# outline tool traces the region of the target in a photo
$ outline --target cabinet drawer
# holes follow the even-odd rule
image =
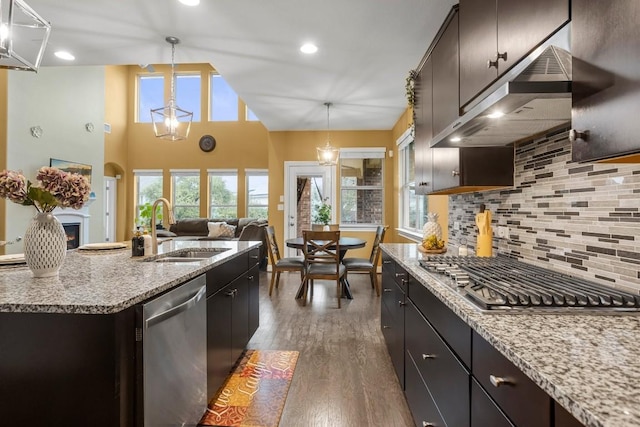
[[[489,343],[474,331],[473,336],[473,363],[472,372],[474,377],[507,415],[518,427],[541,427],[550,426],[551,410],[551,398],[531,380],[518,368],[508,360]]]
[[[409,280],[409,275],[407,271],[400,265],[396,264],[395,267],[394,276],[395,282],[400,289],[401,289],[403,293],[407,293],[407,283]]]
[[[210,270],[206,273],[207,285],[207,296],[210,296],[231,282],[242,274],[246,273],[248,269],[250,252],[246,252]]]
[[[515,427],[495,403],[478,384],[474,379],[472,379],[471,390],[471,416],[473,421],[473,427]]]
[[[425,426],[436,427],[446,427],[447,425],[442,418],[428,390],[423,381],[413,360],[407,356],[406,369],[406,384],[405,395],[416,426],[421,427]],[[452,426],[457,424],[447,424]]]
[[[447,425],[460,427],[469,426],[469,373],[438,335],[413,304],[409,303],[406,308],[405,328],[406,360],[412,359]],[[410,381],[407,371],[406,384]]]
[[[419,282],[412,280],[409,283],[408,297],[442,337],[458,356],[467,367],[471,367],[471,328],[441,301]]]

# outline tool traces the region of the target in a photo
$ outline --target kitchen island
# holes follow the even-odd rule
[[[640,316],[631,315],[548,314],[544,313],[524,314],[489,314],[481,312],[458,294],[419,266],[418,260],[421,256],[415,244],[382,244],[383,252],[405,270],[413,278],[447,307],[477,334],[485,340],[582,424],[592,427],[628,427],[640,425],[640,336]]]
[[[206,379],[202,392],[210,398],[243,349],[258,325],[258,249],[261,242],[237,241],[168,241],[159,246],[158,255],[132,258],[130,248],[98,251],[69,250],[58,278],[34,279],[26,266],[0,268],[0,398],[0,418],[20,424],[35,421],[70,426],[140,426],[144,425],[143,356],[145,327],[143,304],[197,278],[206,284],[206,317],[200,321],[206,322]],[[155,262],[162,258],[184,254],[194,250],[203,258],[171,262]],[[167,362],[167,377],[171,378],[171,367],[190,366],[190,361],[180,358]]]

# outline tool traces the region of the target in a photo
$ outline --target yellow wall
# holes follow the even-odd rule
[[[269,133],[268,153],[269,175],[269,223],[275,227],[277,242],[283,242],[284,230],[284,212],[274,208],[280,203],[279,197],[284,194],[284,161],[316,161],[316,147],[326,145],[327,131],[281,131]],[[331,131],[331,145],[338,148],[345,147],[383,147],[389,150],[394,148],[394,142],[391,131]],[[394,158],[390,158],[387,153],[384,165],[384,209],[384,216],[385,224],[392,226],[395,195],[390,189],[393,184],[394,170]],[[349,251],[349,257],[368,257],[372,247],[368,246],[362,249]],[[373,242],[374,232],[345,232],[344,236],[355,235],[365,239],[369,242]],[[337,201],[339,206],[339,193],[337,193]],[[338,179],[337,175],[334,180]]]

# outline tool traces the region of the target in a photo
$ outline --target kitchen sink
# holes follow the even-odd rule
[[[156,257],[145,260],[149,262],[168,263],[198,262],[202,261],[229,250],[229,248],[212,248],[209,250],[191,250],[176,252],[171,252],[166,254],[162,254]]]

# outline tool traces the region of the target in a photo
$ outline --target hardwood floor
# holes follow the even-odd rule
[[[279,289],[274,289],[272,296],[268,297],[268,285],[271,273],[261,272],[260,305],[260,326],[247,346],[252,349],[296,350],[301,352],[280,423],[280,427],[321,427],[374,426],[395,427],[414,426],[413,421],[391,363],[380,329],[380,299],[372,288],[367,274],[349,274],[354,300],[342,299],[342,308],[338,309],[334,282],[316,280],[313,300],[304,307],[294,297],[301,279],[299,273],[281,273]]]

